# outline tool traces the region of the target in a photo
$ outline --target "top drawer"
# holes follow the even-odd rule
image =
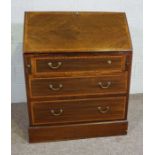
[[[63,74],[62,75],[69,73],[78,73],[84,72],[82,73],[93,72],[120,72],[124,70],[125,70],[125,55],[114,56],[108,55],[102,55],[96,56],[97,55],[93,56],[42,56],[34,57],[31,59],[32,67],[32,74],[37,75],[46,75],[51,74],[55,76]]]

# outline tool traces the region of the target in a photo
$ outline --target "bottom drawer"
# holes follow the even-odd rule
[[[125,113],[126,97],[103,97],[105,98],[86,99],[74,100],[52,101],[40,102],[33,102],[32,105],[32,114],[33,118],[32,119],[33,125],[49,124],[68,123],[84,122],[95,121],[103,121],[116,120],[120,120],[125,118]]]

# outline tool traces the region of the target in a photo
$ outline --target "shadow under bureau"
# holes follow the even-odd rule
[[[35,142],[61,140],[117,135],[126,134],[128,124],[127,119],[128,103],[130,80],[132,53],[132,46],[125,13],[99,12],[77,12],[25,12],[24,39],[24,62],[26,85],[28,106],[29,118],[29,142]]]

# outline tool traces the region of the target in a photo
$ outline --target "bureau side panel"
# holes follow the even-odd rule
[[[128,77],[126,78],[128,78],[127,82],[128,80],[127,85],[127,93],[126,108],[126,114],[125,118],[127,119],[128,111],[129,97],[130,91],[130,86],[131,76],[132,62],[132,51],[128,52],[128,53],[126,57],[126,71],[128,71]]]
[[[28,82],[29,84],[28,80],[29,82],[29,76],[31,73],[31,55],[27,54],[24,54],[23,57],[24,61],[24,65],[25,79],[26,89],[27,103],[28,111],[29,119],[29,123],[30,127],[32,124],[32,113],[31,111],[32,107],[31,109],[30,94],[30,88]]]

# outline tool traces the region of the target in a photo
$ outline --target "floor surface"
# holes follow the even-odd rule
[[[12,104],[12,155],[142,155],[143,153],[143,141],[142,143],[143,137],[143,102],[142,98],[143,98],[142,94],[139,94],[135,95],[131,95],[130,97],[128,117],[129,123],[128,134],[124,136],[104,137],[98,138],[94,138],[75,140],[56,142],[41,143],[29,144],[28,141],[27,130],[28,124],[27,107],[25,103]]]

